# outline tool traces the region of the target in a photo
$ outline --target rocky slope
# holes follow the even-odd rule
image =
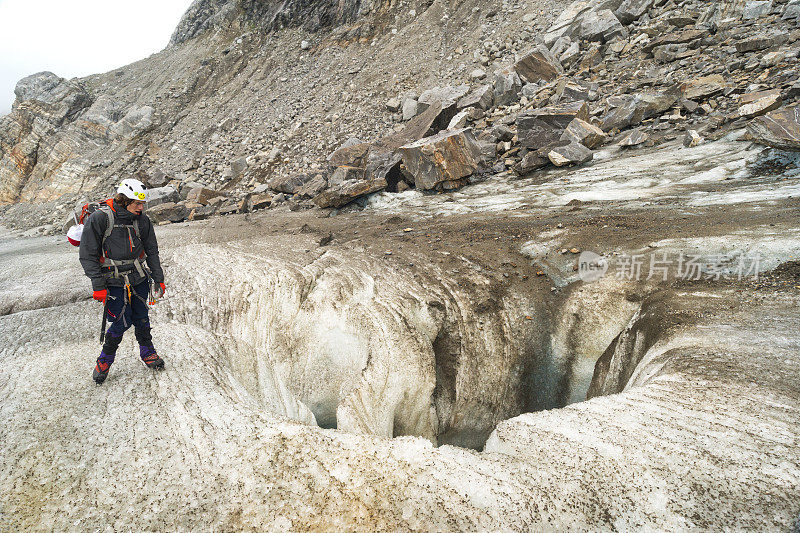
[[[523,176],[549,165],[585,164],[598,147],[611,143],[634,147],[682,137],[691,145],[750,123],[752,137],[774,146],[797,148],[798,49],[796,1],[701,3],[632,1],[505,4],[489,9],[479,3],[339,4],[310,3],[196,2],[182,20],[168,49],[147,59],[109,73],[71,82],[46,73],[20,81],[15,108],[0,124],[0,202],[22,202],[5,210],[8,224],[26,228],[48,222],[40,231],[58,231],[76,201],[105,194],[119,176],[134,175],[161,189],[153,196],[167,205],[151,213],[167,222],[262,208],[288,200],[293,209],[339,207],[378,190],[439,190],[481,180],[510,168]],[[431,150],[456,170],[444,172],[419,152]],[[444,139],[419,139],[449,128]],[[402,145],[418,141],[418,150],[400,150]],[[346,141],[351,150],[330,155]],[[443,106],[438,115],[429,109],[436,102]],[[418,124],[425,110],[435,114]]]

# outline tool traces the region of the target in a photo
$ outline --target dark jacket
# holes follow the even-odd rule
[[[79,249],[79,258],[86,275],[90,278],[93,290],[102,290],[109,286],[124,286],[124,279],[111,277],[110,269],[101,267],[100,257],[104,256],[117,260],[133,259],[140,256],[143,250],[146,255],[146,263],[150,270],[154,283],[164,282],[164,275],[160,262],[157,242],[153,226],[146,214],[136,216],[114,201],[114,228],[104,244],[103,251],[100,250],[102,239],[108,225],[108,215],[103,211],[98,209],[90,215],[84,226]],[[135,267],[131,266],[125,269],[132,284],[137,284],[146,279],[137,273]],[[138,220],[139,232],[141,238],[137,238],[135,231],[131,228],[124,227],[133,225],[134,218]]]

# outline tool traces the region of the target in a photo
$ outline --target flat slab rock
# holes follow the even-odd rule
[[[459,100],[467,95],[470,89],[468,84],[456,86],[437,87],[428,90],[422,93],[418,100],[419,111],[424,111],[434,103],[439,102],[443,108],[447,108],[456,104]]]
[[[637,129],[633,129],[622,137],[622,138],[618,143],[619,146],[624,147],[631,147],[640,145],[646,142],[649,138],[648,134]]]
[[[563,146],[554,147],[547,154],[548,159],[557,167],[587,163],[593,159],[593,154],[590,149],[577,142],[571,142]]]
[[[363,180],[347,180],[326,190],[313,198],[313,202],[318,206],[322,208],[332,207],[339,208],[353,201],[362,196],[380,191],[386,188],[387,184],[386,179],[381,179]]]
[[[440,133],[403,146],[399,150],[402,155],[403,164],[408,172],[413,176],[417,189],[424,190],[433,189],[442,184],[456,181],[473,174],[478,167],[481,156],[481,151],[471,129],[459,129]]]
[[[748,38],[739,40],[735,42],[736,51],[740,53],[745,53],[767,49],[783,44],[787,39],[786,35],[778,33],[770,33],[766,34],[761,34]]]
[[[793,106],[780,109],[754,119],[747,126],[748,133],[752,139],[761,144],[783,149],[800,150],[800,106]]]
[[[753,93],[744,94],[740,99],[740,106],[738,110],[739,117],[751,118],[762,115],[780,108],[783,102],[782,96],[780,90],[771,90],[769,91],[761,91]]]
[[[715,95],[722,92],[727,86],[726,81],[722,75],[718,74],[714,74],[695,79],[685,83],[681,88],[684,98],[692,100],[704,99]]]

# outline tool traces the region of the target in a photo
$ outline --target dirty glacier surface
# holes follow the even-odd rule
[[[618,252],[691,250],[722,255],[736,249],[758,250],[768,271],[800,258],[796,175],[776,183],[748,172],[765,152],[732,137],[690,149],[670,145],[646,152],[600,156],[590,167],[553,171],[534,181],[498,176],[447,195],[379,194],[362,210],[331,217],[360,228],[377,214],[404,216],[414,227],[447,227],[469,216],[543,224],[537,237],[516,243],[514,252],[545,273],[533,288],[509,287],[477,258],[464,254],[457,274],[418,250],[395,246],[390,264],[383,249],[370,247],[368,230],[361,239],[320,247],[312,234],[296,230],[311,215],[272,212],[261,221],[268,226],[286,217],[283,231],[264,231],[259,221],[238,217],[158,228],[169,293],[153,310],[154,337],[168,370],[155,374],[135,360],[133,335],[127,335],[108,380],[99,388],[88,379],[97,352],[98,306],[91,301],[73,249],[55,237],[22,238],[5,230],[0,237],[0,495],[0,526],[14,530],[247,529],[463,530],[790,529],[800,513],[800,300],[797,288],[760,288],[722,283],[670,284],[607,277],[584,284],[573,270],[574,257],[558,253],[569,241]],[[630,223],[692,216],[685,226],[635,237],[602,232],[582,219],[624,213]],[[731,224],[713,225],[722,208]],[[576,199],[584,203],[578,212],[566,205]],[[443,242],[442,253],[459,256]]]

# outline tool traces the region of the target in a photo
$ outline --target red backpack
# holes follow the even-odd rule
[[[101,242],[101,251],[106,240],[113,230],[115,217],[114,214],[113,199],[108,199],[100,202],[90,202],[82,206],[80,212],[75,211],[73,214],[76,224],[70,228],[67,234],[68,241],[74,246],[79,247],[84,225],[89,215],[98,210],[104,211],[108,217],[108,224]],[[140,237],[139,231],[138,220],[134,220],[133,227],[137,237]]]

